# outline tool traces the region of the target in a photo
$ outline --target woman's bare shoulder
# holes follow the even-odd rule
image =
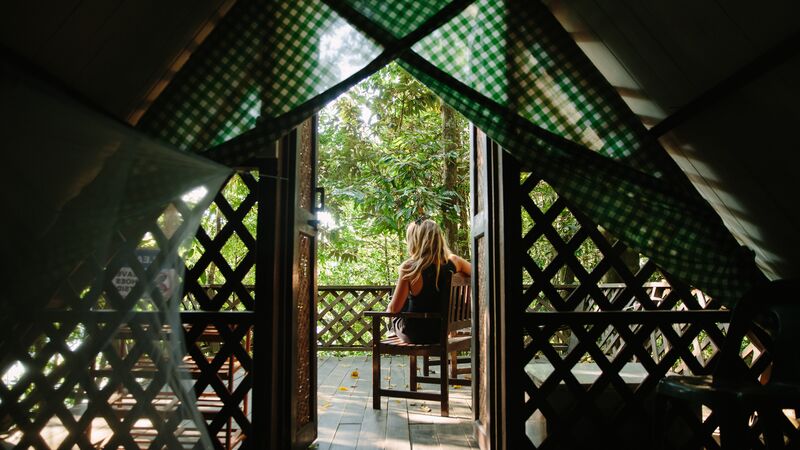
[[[449,259],[453,263],[455,267],[457,272],[462,273],[469,275],[471,274],[471,263],[463,258],[455,254],[451,254]]]

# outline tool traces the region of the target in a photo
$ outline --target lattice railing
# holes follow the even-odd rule
[[[191,192],[152,216],[150,227],[119,234],[113,256],[92,255],[79,266],[50,302],[48,308],[20,327],[14,340],[3,340],[1,401],[2,440],[22,448],[195,448],[206,431],[214,448],[236,449],[251,432],[252,350],[254,294],[244,287],[254,273],[256,176],[249,173],[234,174],[206,212],[192,247],[182,249],[178,236],[185,236],[186,218],[197,214],[197,199],[208,192]],[[172,323],[164,313],[166,302],[181,302],[182,313]],[[218,281],[212,289],[201,288],[210,276]],[[183,277],[186,297],[175,289]],[[181,357],[175,350],[186,347],[188,353]]]
[[[319,350],[365,351],[371,349],[371,326],[363,315],[364,311],[375,310],[385,310],[388,304],[393,286],[318,286],[317,333],[318,339],[317,346]],[[236,293],[231,293],[226,302],[234,309],[243,309],[243,304]],[[206,296],[214,297],[222,286],[218,285],[206,285],[199,287]],[[184,309],[194,308],[196,305],[190,293],[184,301]],[[252,293],[255,289],[254,285],[244,285],[245,290]],[[384,323],[381,329],[384,336],[387,330]]]
[[[203,394],[209,385],[214,392],[232,392],[230,396],[217,395],[227,405],[241,398],[241,390],[234,389],[228,371],[236,365],[248,370],[251,358],[233,345],[245,340],[249,326],[238,320],[228,323],[198,316],[180,316],[165,314],[168,303],[179,301],[180,293],[175,288],[182,275],[179,245],[189,226],[185,218],[197,215],[196,204],[189,197],[175,200],[140,221],[147,227],[130,227],[118,232],[108,246],[86,256],[45,306],[32,315],[21,315],[14,330],[3,330],[0,393],[0,416],[3,442],[21,448],[49,449],[60,448],[194,448],[206,428],[217,448],[233,448],[231,428],[245,429],[250,423],[235,413],[219,413],[223,408],[212,405],[214,415],[204,413]],[[185,341],[191,351],[184,359],[179,355],[180,341]],[[192,383],[199,398],[195,401],[186,388]],[[238,387],[247,386],[249,381],[245,375],[235,383]],[[209,341],[225,342],[217,351]],[[200,405],[199,415],[191,406]]]
[[[375,310],[385,311],[390,299],[392,286],[319,286],[318,297],[318,348],[329,350],[370,350],[372,340],[371,325],[363,315],[364,311]],[[382,322],[381,329],[382,334],[386,333],[386,324]]]
[[[671,278],[643,255],[638,255],[572,207],[535,174],[523,173],[520,179],[517,207],[520,215],[521,245],[506,247],[520,249],[515,255],[521,283],[518,293],[512,294],[520,319],[510,321],[516,325],[522,357],[510,384],[521,388],[510,396],[522,402],[519,416],[512,413],[512,420],[523,420],[528,439],[535,448],[594,448],[600,443],[621,448],[646,448],[652,446],[653,396],[656,383],[668,373],[708,374],[724,339],[729,313],[703,294]],[[716,420],[713,415],[702,415],[699,410],[686,412],[670,429],[667,446],[681,448],[716,447],[714,435]],[[747,360],[756,374],[764,370],[767,363],[756,347],[750,346]]]
[[[199,409],[215,448],[239,448],[252,434],[252,368],[253,364],[252,341],[257,332],[254,326],[254,312],[256,299],[255,278],[256,228],[258,216],[258,174],[253,172],[239,172],[233,176],[216,196],[213,203],[206,213],[192,245],[185,255],[186,263],[184,294],[181,305],[188,355],[185,362],[192,376],[194,391]]]

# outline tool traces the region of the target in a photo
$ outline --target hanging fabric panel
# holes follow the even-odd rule
[[[263,46],[267,33],[266,22],[267,18],[266,1],[243,1],[236,4],[195,52],[137,124],[138,128],[179,148],[199,152],[228,140],[254,127],[262,106],[263,91],[261,85],[266,76],[262,62]]]
[[[471,0],[438,0],[434,2],[405,1],[401,2],[352,2],[366,12],[380,12],[380,17],[391,18],[402,38],[390,47],[383,47],[355,28],[320,0],[281,1],[251,0],[237,3],[190,59],[140,121],[139,128],[180,148],[206,153],[210,158],[235,167],[271,145],[274,141],[341,94],[394,59],[399,53],[462,10]]]
[[[186,386],[187,372],[179,365],[185,353],[178,310],[183,272],[182,246],[195,234],[201,215],[231,170],[196,155],[174,149],[84,107],[4,66],[0,78],[0,131],[6,151],[1,171],[3,204],[9,213],[1,223],[3,272],[10,280],[0,297],[0,374],[0,415],[7,441],[21,448],[88,448],[100,442],[109,447],[135,448],[134,435],[140,419],[151,421],[154,446],[180,447],[184,432],[193,429],[192,442],[210,446],[204,421],[197,410],[194,393]],[[110,406],[120,392],[130,393],[130,409],[118,416]],[[58,441],[43,429],[61,426],[67,430]],[[152,367],[150,375],[134,375],[132,367]]]
[[[244,2],[236,8],[252,8],[251,13],[231,16],[228,20],[261,21],[272,25],[264,28],[269,45],[253,48],[253,41],[237,39],[231,53],[258,54],[264,68],[251,71],[253,85],[262,100],[261,115],[254,128],[207,151],[208,155],[227,164],[242,162],[341,93],[397,56],[401,65],[527,165],[538,167],[548,182],[595,221],[676,276],[726,302],[734,301],[762,277],[749,251],[741,248],[712,209],[698,194],[658,142],[650,138],[643,126],[542,3],[514,0],[481,0],[474,2],[372,2],[353,0],[327,0],[323,1],[277,2],[269,7],[257,2]],[[325,44],[335,33],[341,33],[340,45]],[[200,58],[196,66],[215,67],[213,63]]]

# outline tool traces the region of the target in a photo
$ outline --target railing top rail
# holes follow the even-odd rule
[[[394,288],[394,286],[388,285],[320,285],[317,290],[390,290]]]

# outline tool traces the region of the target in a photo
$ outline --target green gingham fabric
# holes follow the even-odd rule
[[[761,277],[750,252],[740,248],[711,207],[696,193],[690,182],[553,17],[542,3],[516,0],[479,0],[472,2],[430,2],[426,1],[372,2],[365,0],[283,1],[261,6],[260,2],[240,2],[235,8],[252,9],[249,14],[232,14],[214,34],[224,35],[213,42],[235,42],[225,51],[240,54],[257,54],[263,65],[252,85],[262,101],[262,114],[254,128],[208,151],[208,155],[229,164],[244,160],[396,55],[403,66],[528,167],[535,167],[556,190],[602,226],[676,276],[724,301],[734,301]],[[256,41],[229,36],[237,27],[226,22],[252,22],[254,16],[268,24],[266,46],[254,47]],[[319,55],[327,37],[340,27],[343,38],[339,58]],[[352,67],[364,66],[349,77],[332,67],[342,58],[353,58]],[[198,63],[186,70],[204,73],[219,67],[198,52]],[[183,89],[182,101],[198,88],[169,87],[176,91]],[[438,14],[448,19],[434,28],[431,19]],[[219,97],[216,91],[203,91],[202,96]],[[408,39],[414,32],[428,34]]]
[[[269,9],[270,14],[266,26],[269,31],[265,48],[275,48],[277,52],[266,52],[267,72],[263,110],[263,115],[267,117],[277,117],[290,111],[306,101],[326,91],[364,67],[379,54],[382,49],[352,27],[349,23],[323,3],[315,0],[274,2]]]
[[[432,17],[450,3],[450,0],[431,0],[427,1],[411,0],[378,1],[372,0],[344,0],[347,4],[375,24],[388,31],[396,38],[401,38],[423,25],[425,21]]]
[[[399,25],[417,27],[406,31],[392,48],[382,48],[350,25],[320,0],[287,1],[246,0],[237,3],[195,53],[165,91],[150,108],[139,124],[140,128],[181,148],[205,153],[208,157],[228,165],[240,165],[270,146],[272,142],[368,75],[378,70],[415,42],[468,5],[471,0],[453,0],[430,2],[407,1],[402,4],[385,5],[378,2],[353,2],[353,10],[363,14],[383,7],[391,17],[398,17],[402,10],[410,19],[393,21]],[[346,71],[331,67],[343,60]],[[265,48],[280,50],[266,53]]]
[[[266,37],[267,1],[249,0],[237,3],[206,40],[195,52],[139,122],[138,128],[179,148],[199,152],[226,141],[254,127],[261,112],[263,92],[261,82],[265,77],[261,48]]]
[[[461,15],[414,46],[413,51],[443,72],[453,77],[467,87],[544,129],[606,156],[621,160],[632,167],[660,178],[665,176],[683,178],[682,173],[663,150],[654,143],[636,117],[545,8],[535,3],[501,2],[494,0],[479,0],[473,8],[466,9]]]

